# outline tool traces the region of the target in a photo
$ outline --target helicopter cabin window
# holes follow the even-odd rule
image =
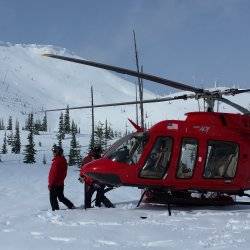
[[[237,144],[229,142],[211,141],[208,143],[207,156],[204,175],[205,178],[232,178],[235,176],[238,159],[239,152],[239,148]]]
[[[196,162],[197,156],[198,143],[197,140],[188,138],[184,138],[182,142],[181,154],[177,170],[177,178],[191,178],[193,174],[194,167]]]
[[[148,140],[148,133],[144,132],[136,132],[138,133],[133,133],[126,136],[122,138],[118,141],[106,152],[104,156],[113,161],[130,164],[136,164],[139,160],[142,153],[143,149],[146,144]]]
[[[140,177],[144,178],[159,179],[163,178],[166,172],[168,167],[172,149],[172,139],[168,137],[159,137],[153,147],[150,153],[148,158],[145,163],[140,173]]]

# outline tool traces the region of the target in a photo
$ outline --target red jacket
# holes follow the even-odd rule
[[[87,153],[89,154],[83,158],[82,163],[81,170],[85,169],[84,168],[84,165],[94,160],[95,160],[94,155],[90,152],[91,153]],[[87,185],[91,185],[93,183],[93,179],[92,178],[82,174],[81,171],[80,174],[81,177],[83,177],[84,181]]]
[[[64,181],[66,177],[67,173],[67,162],[64,156],[55,156],[52,161],[52,164],[49,173],[48,180],[48,184],[49,188],[53,186],[62,186],[64,185]]]

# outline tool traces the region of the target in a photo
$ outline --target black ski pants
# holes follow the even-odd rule
[[[103,202],[104,206],[109,208],[114,206],[110,200],[105,196],[105,185],[95,182],[94,184],[88,185],[85,184],[85,208],[91,208],[92,198],[93,195],[96,190],[96,193],[95,206],[100,207]]]
[[[53,211],[55,210],[59,210],[59,208],[58,199],[61,202],[70,209],[72,209],[74,207],[73,203],[64,196],[64,186],[54,186],[50,188],[50,203]]]

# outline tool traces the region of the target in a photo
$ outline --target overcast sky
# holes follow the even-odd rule
[[[169,79],[204,87],[214,85],[215,80],[221,85],[231,86],[235,84],[241,87],[250,87],[250,1],[246,0],[87,0],[0,0],[0,40],[5,42],[30,44],[29,43],[56,45],[67,48],[83,58],[135,69],[135,64],[133,46],[133,28],[136,32],[140,62],[144,67],[144,72],[155,74]]]

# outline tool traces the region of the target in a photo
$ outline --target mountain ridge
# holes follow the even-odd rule
[[[14,44],[0,41],[0,116],[6,119],[10,115],[24,120],[27,113],[32,112],[37,113],[43,110],[48,109],[63,108],[69,105],[69,107],[90,105],[90,87],[93,86],[94,90],[94,104],[100,104],[135,100],[135,85],[132,83],[119,77],[108,71],[91,67],[45,57],[41,55],[45,53],[51,53],[69,56],[79,57],[67,49],[51,45],[21,44]],[[196,100],[180,100],[173,102],[169,102],[150,104],[145,104],[146,122],[149,126],[161,120],[168,119],[183,119],[186,112],[198,110],[198,105]],[[95,120],[104,122],[106,119],[118,128],[124,130],[127,125],[127,118],[131,118],[135,121],[135,106],[113,107],[95,110]],[[89,110],[70,111],[72,115],[83,131],[89,132],[91,122]],[[247,93],[228,98],[246,107],[250,108],[250,94]],[[57,129],[59,113],[48,113],[49,125],[52,129]],[[221,103],[220,108],[221,112],[238,112],[227,106]],[[145,89],[144,92],[144,99],[154,99],[156,95]],[[168,96],[180,95],[185,92],[179,92]]]

